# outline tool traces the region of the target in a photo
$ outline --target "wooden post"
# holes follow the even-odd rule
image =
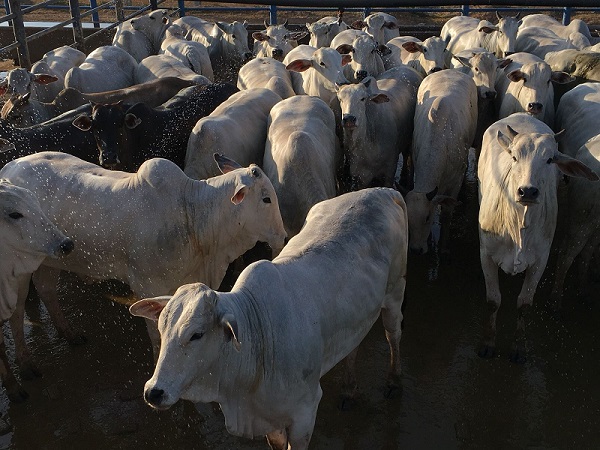
[[[20,67],[30,69],[31,65],[27,42],[27,38],[23,21],[23,15],[21,9],[19,0],[9,0],[9,6],[12,14],[16,14],[12,22],[15,39],[19,44],[17,50]]]
[[[79,4],[78,0],[69,0],[69,4],[71,16],[73,19],[72,23],[74,40],[78,49],[86,54],[85,45],[85,38],[83,32],[81,21],[80,13]]]
[[[124,13],[123,0],[115,0],[115,7],[116,19],[119,23],[123,22],[125,17]]]

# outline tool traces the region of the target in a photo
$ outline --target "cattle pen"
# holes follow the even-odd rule
[[[390,355],[380,317],[359,346],[356,360],[358,395],[349,405],[339,401],[345,380],[344,361],[320,378],[323,392],[309,450],[490,449],[568,450],[600,448],[600,393],[599,374],[600,265],[591,268],[589,292],[582,293],[575,272],[566,277],[561,318],[548,310],[560,251],[553,246],[544,275],[538,285],[527,326],[527,361],[518,365],[508,359],[518,313],[515,300],[525,276],[499,273],[504,299],[497,317],[498,329],[497,352],[490,360],[478,357],[482,320],[488,313],[485,284],[479,257],[477,159],[471,148],[468,167],[450,226],[449,259],[444,259],[438,249],[409,257],[400,349],[402,372],[399,389],[391,396],[384,383]],[[43,377],[20,381],[30,397],[23,403],[12,403],[0,388],[0,450],[132,449],[257,450],[269,448],[263,436],[249,439],[228,434],[220,404],[180,401],[167,410],[154,410],[144,400],[144,389],[156,366],[144,321],[128,312],[136,299],[127,285],[110,279],[95,284],[72,273],[62,272],[59,289],[61,307],[74,329],[86,337],[85,345],[70,345],[53,325],[48,311],[32,287],[26,304],[25,337]],[[248,41],[268,24],[287,23],[290,30],[299,31],[319,17],[340,12],[357,21],[378,10],[399,16],[401,33],[422,38],[439,34],[445,20],[462,14],[482,18],[538,12],[548,13],[565,24],[576,18],[586,18],[592,31],[600,29],[599,0],[503,0],[462,2],[458,0],[380,0],[376,3],[357,0],[302,0],[201,2],[188,0],[4,0],[5,15],[0,17],[0,73],[15,66],[30,68],[46,51],[65,44],[88,53],[101,45],[109,45],[119,24],[153,10],[165,8],[172,18],[192,15],[210,20],[248,20]],[[15,360],[15,345],[7,321],[4,330],[9,361]],[[145,256],[152,264],[165,256],[149,249]],[[567,226],[559,221],[555,241],[565,235]],[[435,223],[429,244],[439,236],[439,223]],[[102,228],[102,238],[105,243],[115,237]]]

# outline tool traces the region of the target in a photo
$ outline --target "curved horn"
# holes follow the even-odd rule
[[[502,18],[502,17],[498,11],[496,9],[495,13],[498,20],[501,20]]]
[[[288,23],[288,19],[287,18],[283,24],[284,27],[287,27]]]
[[[432,191],[426,194],[426,198],[430,201],[434,200],[433,199],[437,194],[438,190],[438,186],[436,186]]]
[[[510,125],[507,125],[507,130],[511,140],[513,140],[518,134],[518,132],[513,129]]]
[[[265,18],[264,23],[265,29],[269,27],[269,25],[266,19]]]
[[[520,16],[522,11],[519,11],[514,17],[515,20],[518,20]]]

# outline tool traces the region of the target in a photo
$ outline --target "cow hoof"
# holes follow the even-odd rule
[[[342,411],[348,411],[354,408],[356,401],[354,398],[348,396],[342,395],[340,398],[340,400],[338,405],[338,409]]]
[[[82,345],[86,343],[87,343],[87,339],[84,335],[78,334],[77,335],[73,335],[73,337],[67,339],[68,343],[72,345]]]
[[[30,395],[20,386],[18,385],[13,388],[9,389],[7,389],[7,395],[11,403],[22,403],[28,399]]]
[[[483,345],[478,352],[478,356],[484,359],[490,359],[494,357],[495,355],[495,347],[493,346],[487,345]]]
[[[517,349],[515,349],[510,353],[509,360],[514,363],[520,364],[524,364],[526,362],[526,358],[525,354]]]
[[[32,364],[28,364],[23,367],[20,368],[19,374],[22,380],[32,380],[36,378],[40,378],[43,376],[40,370]]]

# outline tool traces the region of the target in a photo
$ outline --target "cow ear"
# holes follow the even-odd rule
[[[48,84],[52,82],[58,81],[58,77],[52,75],[46,74],[36,74],[34,78],[31,80],[33,81],[40,84]]]
[[[15,150],[15,145],[11,142],[5,139],[1,138],[0,139],[0,153],[2,153]]]
[[[369,98],[369,100],[377,104],[382,103],[389,102],[390,100],[388,96],[386,94],[382,93],[378,93]]]
[[[525,75],[522,71],[518,70],[513,70],[515,71],[512,71],[506,75],[509,80],[513,82],[517,82],[522,80],[526,82],[526,78]]]
[[[399,28],[399,26],[396,22],[388,21],[386,23],[385,21],[383,27],[387,28],[388,29],[395,29]]]
[[[489,34],[493,32],[498,30],[498,28],[496,27],[483,26],[479,28],[479,32],[483,32],[484,33]]]
[[[551,80],[556,83],[560,84],[564,84],[569,83],[575,80],[575,77],[574,77],[570,75],[565,72],[553,71],[551,75]]]
[[[248,25],[247,19],[246,21],[245,19],[242,25],[245,26],[243,27],[247,29]]]
[[[88,131],[91,129],[92,125],[92,121],[90,117],[86,114],[81,114],[75,118],[72,123],[74,126],[82,131]]]
[[[572,177],[577,177],[584,178],[591,181],[598,181],[600,176],[582,162],[557,151],[558,155],[551,161],[557,165],[558,169],[565,174]]]
[[[224,333],[227,341],[232,341],[233,344],[237,352],[239,352],[241,348],[241,344],[237,337],[238,335],[238,330],[237,323],[234,316],[230,313],[225,313],[220,320],[220,324],[223,328]]]
[[[411,42],[406,42],[402,44],[403,48],[410,53],[424,52],[423,51],[423,47],[420,43],[409,41]]]
[[[379,44],[375,49],[381,56],[386,56],[392,53],[392,50],[387,46],[383,44]]]
[[[129,310],[132,315],[139,317],[143,317],[150,320],[157,321],[162,311],[168,302],[172,297],[170,296],[162,296],[158,297],[145,299],[136,302],[130,306]]]
[[[454,55],[453,58],[457,60],[460,64],[464,66],[464,67],[471,68],[472,66],[470,63],[469,59],[461,56],[458,56]]]
[[[142,120],[132,113],[127,113],[125,116],[124,122],[127,127],[127,128],[132,129],[136,128],[139,124],[141,124]]]
[[[236,185],[236,190],[231,200],[235,205],[239,205],[244,199],[246,195],[247,191],[247,186],[241,183],[240,183]]]
[[[222,174],[225,174],[237,169],[242,168],[240,164],[233,160],[223,155],[218,153],[213,153],[213,157],[217,164]]]
[[[253,31],[252,36],[256,41],[265,41],[269,40],[269,36],[265,33],[259,32],[254,32]]]
[[[511,62],[512,64],[512,59],[508,58],[506,58],[498,60],[498,68],[503,69],[509,65]]]
[[[291,71],[298,72],[302,72],[312,67],[312,60],[308,59],[299,59],[291,62],[286,66],[286,69]]]
[[[340,44],[336,49],[337,52],[343,55],[344,54],[346,54],[351,53],[355,51],[351,44]]]
[[[426,192],[426,196],[427,200],[432,201],[436,197],[438,190],[438,186],[436,186],[433,190],[427,193]]]
[[[342,56],[342,66],[344,66],[352,62],[352,56],[349,54],[345,54],[343,55]]]
[[[228,24],[226,23],[217,21],[215,23],[220,30],[226,33],[227,33]]]
[[[505,150],[509,153],[511,153],[510,146],[512,144],[514,137],[509,136],[504,134],[499,130],[497,132],[497,139],[499,143],[502,147]]]

